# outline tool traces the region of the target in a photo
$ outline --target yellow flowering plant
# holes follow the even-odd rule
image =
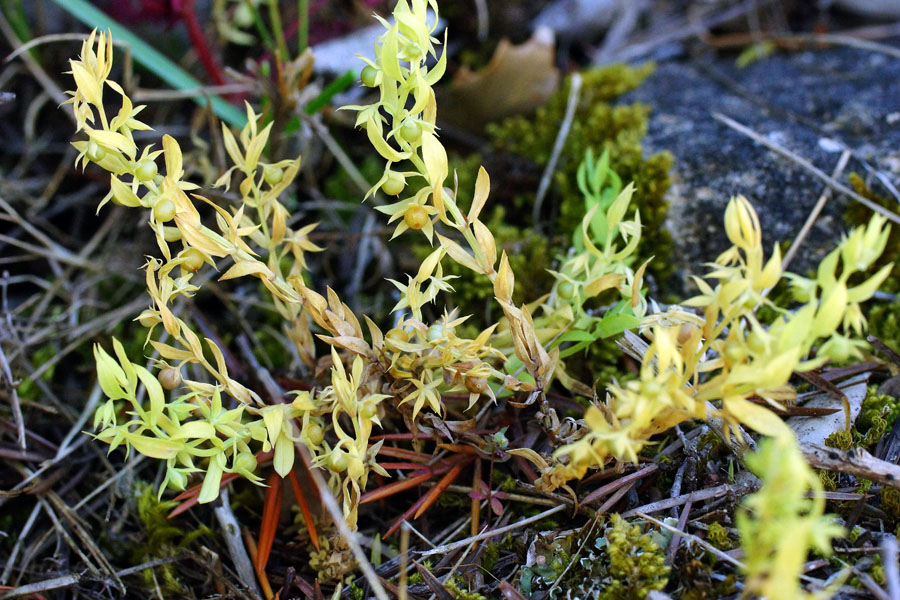
[[[781,257],[777,245],[766,261],[762,247],[760,225],[754,208],[743,196],[730,200],[725,215],[725,231],[733,245],[717,258],[708,277],[716,281],[715,288],[702,278],[694,278],[701,293],[683,305],[703,309],[702,317],[675,305],[664,313],[651,314],[642,321],[642,328],[649,341],[642,350],[640,377],[622,386],[612,386],[606,402],[590,407],[585,416],[586,436],[557,451],[569,457],[571,470],[579,476],[589,467],[603,464],[609,456],[634,461],[651,436],[689,419],[717,417],[726,421],[726,436],[743,424],[767,436],[791,436],[790,428],[774,413],[752,397],[776,407],[796,397],[788,382],[793,373],[811,370],[829,361],[860,357],[860,345],[845,334],[861,331],[865,324],[858,305],[871,297],[890,272],[890,264],[857,285],[849,285],[850,278],[869,266],[883,251],[890,229],[884,217],[874,216],[868,226],[854,230],[821,262],[815,280],[788,274],[798,306],[791,311],[777,306],[764,295],[782,279]],[[779,313],[768,327],[757,320],[756,313],[763,305]]]
[[[70,100],[84,139],[75,143],[81,166],[93,163],[110,172],[109,202],[144,210],[159,247],[159,257],[149,258],[145,267],[150,306],[138,317],[156,357],[157,376],[130,359],[116,339],[111,354],[100,345],[94,346],[100,384],[108,399],[94,417],[99,440],[167,462],[165,486],[183,490],[191,474],[204,473],[200,502],[216,499],[224,473],[236,473],[258,483],[257,452],[272,452],[274,469],[282,477],[292,471],[297,443],[306,446],[315,466],[329,471],[328,486],[341,500],[348,525],[357,527],[359,504],[371,473],[389,475],[376,461],[383,442],[372,443],[373,431],[387,421],[402,421],[414,438],[446,427],[447,399],[460,394],[472,412],[502,398],[516,408],[539,402],[538,419],[557,451],[546,456],[530,448],[505,448],[496,452],[522,456],[539,467],[539,489],[570,489],[566,483],[612,460],[633,461],[654,435],[689,419],[723,418],[729,436],[743,425],[797,449],[790,430],[764,403],[777,405],[794,398],[790,375],[859,354],[861,346],[847,335],[865,327],[858,304],[869,299],[890,271],[890,265],[858,284],[857,279],[883,252],[889,229],[880,217],[849,234],[821,264],[815,280],[782,273],[779,249],[765,259],[758,216],[745,198],[732,199],[725,213],[725,231],[733,246],[714,261],[708,280],[696,279],[700,294],[681,306],[651,313],[642,289],[644,266],[631,264],[642,234],[639,214],[628,218],[633,190],[608,170],[608,157],[587,156],[578,176],[587,210],[569,253],[560,260],[551,290],[538,290],[525,304],[512,301],[515,275],[480,216],[490,196],[490,178],[484,167],[478,170],[471,206],[459,206],[438,128],[434,88],[447,66],[434,36],[438,7],[435,0],[400,0],[361,75],[363,85],[377,90],[377,102],[349,107],[386,165],[369,195],[379,191],[398,199],[378,208],[395,227],[393,236],[419,230],[434,247],[415,272],[391,281],[400,295],[390,315],[356,315],[332,288],[317,291],[305,255],[320,249],[308,239],[316,224],[294,225],[280,198],[297,176],[301,159],[265,162],[270,127],[247,105],[247,126],[236,135],[223,125],[222,135],[231,165],[215,186],[237,190],[238,201],[223,206],[200,194],[197,186],[184,180],[183,156],[175,138],[163,135],[161,149],[137,146],[132,132],[148,129],[121,87],[109,78],[113,48],[106,34],[92,34],[71,66],[76,85]],[[211,339],[200,337],[179,310],[179,299],[197,294],[210,271],[222,268],[220,281],[253,276],[267,289],[297,354],[309,368],[329,376],[286,401],[247,387],[230,375],[222,349]],[[554,380],[576,393],[593,398],[594,388],[567,375],[563,359],[599,339],[639,327],[628,339],[642,366],[637,380],[611,387],[604,402],[595,402],[581,419],[558,417],[545,395]],[[484,277],[502,310],[502,319],[479,325],[477,336],[463,337],[460,325],[469,317],[449,308],[432,321],[424,308],[454,289],[441,264],[447,258]],[[765,293],[788,276],[798,305],[790,310],[773,305]],[[111,121],[103,110],[106,86],[121,96],[121,109]],[[755,314],[763,306],[777,312],[774,322],[764,325]],[[613,300],[607,308],[588,309],[587,302],[600,297]],[[821,506],[817,501],[798,512],[818,519]],[[417,177],[426,185],[407,194],[407,181]],[[215,217],[204,221],[198,206]],[[767,513],[751,502],[759,519]],[[322,354],[315,339],[329,347]]]

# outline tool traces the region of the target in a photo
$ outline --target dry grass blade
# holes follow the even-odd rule
[[[424,502],[426,497],[423,495],[393,523],[389,529],[384,534],[383,539],[386,539],[403,526],[412,516]]]
[[[362,495],[360,499],[360,504],[362,504],[388,497],[419,485],[429,480],[436,473],[430,470],[419,474],[415,474],[405,479],[375,489]]]
[[[584,498],[581,504],[587,505],[631,482],[638,480],[649,475],[658,470],[657,464],[651,464],[638,471],[622,477],[591,492]]]
[[[299,506],[306,525],[307,531],[316,550],[320,549],[318,536],[309,506],[296,474],[292,469],[289,474],[289,478],[294,494]]]
[[[26,596],[30,596],[34,598],[44,598],[40,594],[43,592],[70,587],[78,583],[81,578],[80,574],[70,574],[13,588],[4,585],[3,588],[8,590],[0,595],[0,600],[4,600]]]
[[[436,486],[431,489],[425,496],[425,500],[415,514],[413,519],[418,519],[438,498],[446,489],[449,485],[453,483],[460,474],[462,470],[470,461],[464,461],[456,464],[443,476]]]
[[[459,541],[437,547],[437,548],[423,552],[421,556],[426,556],[440,554],[445,554],[463,548],[472,543],[495,537],[542,520],[567,508],[568,508],[564,503],[510,525],[493,530],[484,532]]]
[[[837,191],[848,196],[873,211],[885,217],[895,223],[900,224],[900,215],[890,211],[862,196],[816,167],[806,159],[775,143],[742,124],[719,113],[713,113],[713,117],[733,129],[743,134],[780,155],[792,161],[805,170],[830,186]]]
[[[438,578],[425,567],[416,561],[412,561],[417,571],[424,581],[432,591],[438,600],[454,600],[455,598],[443,585]]]
[[[801,443],[800,448],[807,462],[815,468],[849,474],[859,478],[867,479],[900,489],[900,466],[877,458],[862,448],[843,450],[818,446],[806,443]]]
[[[223,488],[220,493],[220,503],[213,509],[234,566],[242,582],[248,589],[253,597],[260,597],[261,593],[258,586],[254,568],[241,537],[241,528],[231,508],[229,499],[228,488]]]
[[[282,506],[283,492],[283,479],[276,473],[272,473],[267,480],[267,485],[258,541],[256,558],[253,565],[257,571],[264,571],[269,558],[277,529]]]

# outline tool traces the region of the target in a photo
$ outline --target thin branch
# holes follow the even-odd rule
[[[446,554],[464,547],[471,543],[489,539],[539,521],[568,508],[564,503],[518,522],[490,531],[485,532],[459,541],[444,545],[434,549],[422,552],[420,556],[427,556],[437,554]]]
[[[796,253],[799,247],[805,239],[812,227],[831,195],[831,188],[827,187],[821,194],[796,237],[782,259],[782,271],[786,270]],[[841,155],[836,166],[831,175],[832,179],[837,179],[843,171],[852,153],[848,150],[844,150]]]
[[[742,124],[720,113],[712,113],[715,119],[750,138],[780,155],[792,161],[811,174],[826,183],[834,189],[850,197],[875,212],[900,225],[900,216],[886,209],[857,193],[816,167],[806,159],[780,145],[775,143]]]
[[[532,219],[534,225],[538,226],[542,206],[558,161],[572,125],[580,96],[580,92],[582,84],[582,76],[576,72],[571,77],[569,94],[567,104],[566,112],[555,141],[550,158],[543,172],[533,206]]]

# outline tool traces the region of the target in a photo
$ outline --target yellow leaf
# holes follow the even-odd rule
[[[482,269],[475,260],[473,256],[467,252],[455,242],[437,233],[438,240],[441,246],[453,260],[477,273],[483,273]]]
[[[490,179],[488,174],[484,167],[480,165],[476,182],[473,201],[468,214],[467,219],[470,223],[476,221],[488,198],[490,191]]]
[[[147,437],[131,432],[124,432],[123,434],[127,442],[134,447],[137,452],[151,458],[164,459],[174,458],[184,445],[180,443],[172,440]]]
[[[269,279],[273,279],[274,275],[264,263],[257,261],[242,261],[237,263],[227,270],[219,279],[222,281],[230,279],[242,277],[248,275],[261,275]]]
[[[736,420],[762,434],[777,438],[793,435],[792,431],[783,420],[770,410],[740,397],[732,396],[723,399],[723,411],[733,416]]]
[[[238,145],[230,129],[226,125],[226,124],[222,122],[223,141],[230,158],[235,165],[241,165],[244,161]]]
[[[167,177],[176,181],[181,179],[183,172],[182,152],[178,143],[172,136],[167,134],[163,136],[163,144],[165,159]]]
[[[511,297],[514,287],[514,275],[509,265],[508,259],[505,251],[501,255],[500,265],[494,283],[494,293],[497,298],[507,303],[511,302]]]
[[[202,504],[207,503],[217,498],[219,494],[221,480],[223,468],[217,459],[219,454],[210,458],[209,466],[198,497],[198,503]],[[224,455],[222,458],[224,463]]]
[[[113,197],[117,204],[129,207],[137,207],[141,205],[140,201],[136,194],[132,191],[131,187],[122,182],[112,174],[110,182]]]
[[[485,273],[491,273],[497,258],[496,253],[496,247],[494,237],[488,228],[481,221],[477,219],[471,222],[476,239],[485,260],[482,266]]]
[[[606,290],[617,286],[625,280],[625,275],[618,273],[608,273],[584,286],[583,295],[585,299],[593,297]]]
[[[270,122],[257,136],[253,137],[246,149],[246,154],[244,166],[248,174],[252,174],[257,167],[259,158],[267,142],[271,128],[274,122]]]
[[[380,123],[376,118],[370,118],[366,125],[366,131],[370,142],[379,154],[387,160],[391,162],[399,162],[409,157],[409,153],[397,151],[386,142],[382,134]]]
[[[286,434],[282,432],[275,442],[274,449],[273,465],[276,472],[282,477],[286,477],[292,468],[294,460],[294,446],[293,442]]]
[[[448,165],[446,151],[443,146],[434,134],[426,130],[422,134],[422,156],[425,164],[427,179],[437,195],[442,189],[444,181],[448,173]]]
[[[194,358],[192,353],[188,351],[179,349],[167,344],[154,340],[149,340],[150,344],[155,348],[164,359],[179,361],[190,361]]]

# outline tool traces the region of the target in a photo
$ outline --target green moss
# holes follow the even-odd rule
[[[836,448],[843,450],[848,450],[855,446],[852,432],[843,430],[839,430],[827,436],[824,442],[826,446]]]
[[[714,522],[709,525],[707,533],[706,540],[718,548],[724,550],[730,550],[738,546],[736,540],[733,540],[726,528],[718,522]]]
[[[137,514],[142,528],[142,534],[137,542],[132,546],[131,553],[134,564],[140,564],[157,559],[175,556],[199,537],[215,535],[209,527],[201,526],[196,530],[186,532],[176,525],[175,521],[168,519],[168,515],[179,502],[159,500],[151,484],[138,482]],[[186,591],[178,580],[175,564],[169,563],[150,569],[145,569],[142,574],[146,588],[153,589],[158,584],[163,591],[170,595],[182,594]]]
[[[316,572],[319,581],[328,584],[341,582],[350,575],[357,565],[343,538],[336,536],[327,536],[319,535],[320,546],[318,551],[310,552],[309,567]]]
[[[630,524],[615,513],[607,525],[584,544],[574,563],[571,559],[583,544],[578,532],[553,540],[552,544],[539,546],[538,551],[540,560],[536,565],[522,570],[519,586],[527,597],[540,589],[549,589],[568,565],[572,564],[555,590],[559,594],[565,593],[570,597],[596,598],[602,600],[626,598],[643,599],[653,590],[662,590],[668,582],[669,568],[665,566],[665,553],[656,539],[657,535],[652,531],[644,532],[639,524]]]
[[[34,367],[38,368],[49,360],[57,355],[59,350],[56,345],[52,343],[48,343],[36,349],[30,358]],[[36,400],[40,395],[40,389],[36,383],[30,378],[26,378],[21,381],[17,388],[17,394],[23,400]],[[56,365],[53,365],[42,373],[40,377],[42,381],[50,381],[55,373]]]
[[[559,200],[558,221],[554,229],[567,243],[571,234],[580,224],[585,211],[584,200],[576,182],[577,169],[587,150],[592,149],[597,156],[607,149],[610,154],[610,166],[625,182],[634,181],[636,186],[633,204],[640,212],[645,236],[636,261],[640,262],[651,256],[657,257],[648,268],[657,278],[664,279],[671,273],[672,263],[668,258],[672,254],[671,235],[662,227],[668,209],[663,197],[670,184],[668,172],[672,164],[671,154],[661,153],[645,158],[640,142],[646,132],[649,107],[639,103],[613,106],[609,102],[638,86],[653,72],[653,65],[648,64],[638,68],[618,64],[582,72],[583,82],[574,119],[558,162],[554,180]],[[548,163],[566,109],[571,81],[571,76],[564,83],[533,116],[517,116],[487,127],[494,150],[528,158],[542,168]]]
[[[900,490],[888,486],[884,486],[881,491],[880,496],[880,508],[891,517],[896,524],[900,519]]]
[[[461,578],[454,577],[454,579],[444,583],[444,587],[458,600],[486,600],[485,596],[477,593],[468,591],[464,580]]]
[[[859,445],[869,447],[878,442],[890,428],[900,414],[900,400],[887,394],[879,394],[877,386],[872,385],[867,387],[867,393],[862,405],[860,413],[855,422],[855,427],[859,434]]]

